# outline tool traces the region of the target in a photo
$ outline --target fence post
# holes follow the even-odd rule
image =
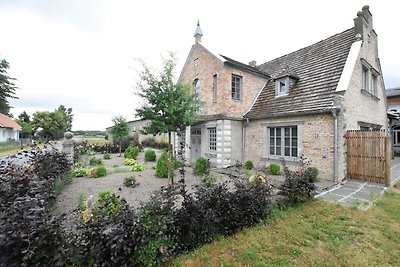
[[[391,185],[390,184],[391,178],[391,144],[390,140],[388,136],[386,136],[385,139],[385,177],[385,181],[387,186]]]

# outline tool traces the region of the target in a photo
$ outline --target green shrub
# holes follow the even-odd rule
[[[71,172],[71,176],[74,177],[85,177],[87,174],[87,170],[84,168],[80,166],[79,167],[75,167]]]
[[[254,167],[253,162],[251,160],[247,160],[249,161],[246,161],[244,166],[246,170],[252,170]]]
[[[111,158],[109,153],[105,153],[103,156],[103,159],[106,160],[110,160]]]
[[[136,162],[136,160],[132,158],[128,158],[124,159],[124,165],[131,166],[133,166]]]
[[[131,170],[136,172],[141,171],[143,171],[145,168],[144,164],[137,164],[137,163],[133,165]]]
[[[208,160],[203,157],[198,157],[196,161],[194,171],[195,174],[199,176],[208,175],[210,167],[209,160]]]
[[[154,162],[156,159],[156,154],[154,150],[152,149],[147,149],[145,152],[145,161],[147,161]]]
[[[79,193],[78,200],[78,209],[81,213],[82,212],[86,209],[85,198],[83,194],[84,193]]]
[[[157,162],[156,167],[156,176],[160,178],[167,178],[168,176],[168,151],[166,150],[164,150],[161,155]]]
[[[118,195],[114,193],[110,190],[103,190],[99,192],[97,200],[94,205],[93,210],[93,218],[96,219],[107,216],[108,217],[112,217],[114,213],[120,212],[121,208],[121,201],[119,195]]]
[[[100,159],[98,159],[95,157],[91,157],[89,161],[89,164],[92,165],[100,165],[102,163]]]
[[[124,186],[128,187],[132,187],[132,188],[137,186],[138,185],[140,184],[137,182],[135,177],[133,176],[128,176],[130,177],[125,177],[124,182]]]
[[[124,153],[124,157],[127,158],[132,159],[136,159],[140,151],[138,147],[130,145],[125,151]]]
[[[317,180],[319,172],[318,168],[316,167],[308,167],[308,169],[312,174],[315,180]]]
[[[207,187],[209,187],[213,186],[217,184],[217,178],[215,176],[211,175],[204,175],[202,181]]]
[[[95,178],[102,177],[107,175],[107,170],[104,165],[100,165],[90,168],[87,174],[89,178]]]
[[[281,175],[281,173],[280,168],[281,168],[279,164],[270,164],[268,168],[269,173],[273,175]]]

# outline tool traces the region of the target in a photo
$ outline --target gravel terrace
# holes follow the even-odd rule
[[[140,203],[148,200],[154,191],[168,185],[168,180],[156,177],[153,167],[157,164],[154,162],[144,162],[144,152],[140,152],[136,162],[145,164],[145,170],[140,172],[128,171],[130,172],[114,173],[109,174],[105,177],[97,178],[78,177],[73,179],[72,183],[67,185],[57,198],[54,208],[54,213],[58,215],[65,214],[69,217],[73,215],[73,211],[77,208],[79,196],[82,193],[85,198],[92,195],[96,198],[98,193],[104,189],[108,189],[118,194],[122,197],[133,207],[138,207]],[[118,168],[131,169],[127,166],[123,166],[124,157],[117,154],[110,154],[111,160],[103,160],[103,154],[96,154],[96,158],[101,158],[108,171]],[[200,178],[194,175],[193,171],[190,167],[186,167],[185,180],[186,184],[190,187],[200,182]],[[132,189],[123,185],[124,178],[133,175],[140,184]],[[229,179],[226,175],[215,173],[211,173],[220,181]],[[175,182],[181,178],[177,169],[175,172]],[[161,152],[156,150],[158,160]],[[88,161],[88,158],[83,162]]]

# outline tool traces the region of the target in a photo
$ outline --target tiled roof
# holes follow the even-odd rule
[[[240,69],[257,74],[268,78],[270,77],[268,73],[260,70],[260,69],[240,62],[232,59],[228,57],[224,56],[220,54],[221,57],[227,61],[224,62],[232,65]]]
[[[336,89],[348,55],[352,44],[355,39],[354,29],[352,28],[341,33],[337,34],[319,42],[294,52],[257,66],[260,70],[271,74],[272,78],[277,78],[288,65],[290,71],[296,74],[299,79],[290,87],[288,96],[275,97],[275,82],[273,79],[269,80],[249,112],[244,116],[250,118],[266,118],[280,116],[300,115],[306,113],[328,111],[332,106],[334,93]]]
[[[21,130],[21,126],[14,121],[9,117],[1,113],[0,114],[0,128],[14,128],[16,130]]]
[[[400,96],[400,87],[398,87],[394,88],[386,89],[386,96],[389,97],[393,97]]]

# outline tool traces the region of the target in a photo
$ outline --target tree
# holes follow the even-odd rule
[[[25,112],[27,111],[23,111],[22,113],[18,115],[19,122],[20,121],[22,121],[26,123],[30,123],[30,116]]]
[[[72,109],[73,108],[70,108],[66,109],[64,105],[60,105],[56,111],[61,113],[64,117],[66,122],[66,131],[71,131],[73,118]]]
[[[142,129],[144,134],[151,134],[155,135],[163,133],[168,133],[168,137],[169,143],[168,148],[169,152],[168,169],[168,176],[169,184],[173,184],[172,152],[171,133],[184,130],[186,126],[193,124],[196,120],[196,113],[199,109],[200,103],[196,97],[191,94],[190,86],[181,84],[174,83],[174,68],[176,67],[175,58],[173,53],[169,53],[169,57],[162,60],[164,64],[162,70],[156,73],[146,64],[142,61],[143,69],[139,74],[140,80],[137,84],[138,92],[136,93],[146,101],[143,107],[136,109],[136,115],[143,119],[149,120],[150,124]]]
[[[10,115],[9,112],[11,107],[9,104],[8,99],[11,98],[17,99],[16,95],[15,94],[15,90],[18,89],[12,81],[17,79],[13,78],[12,78],[7,75],[7,69],[9,69],[9,64],[6,60],[2,59],[0,61],[0,113],[7,114],[5,115]]]
[[[114,126],[112,127],[110,132],[114,140],[119,140],[119,156],[121,156],[122,151],[121,153],[122,142],[123,138],[127,137],[129,134],[129,128],[128,124],[126,120],[123,116],[114,116],[112,119]]]
[[[32,133],[33,131],[31,123],[25,121],[20,119],[15,119],[16,122],[20,125],[22,129],[21,130],[21,137],[24,138],[28,138],[32,136]]]

